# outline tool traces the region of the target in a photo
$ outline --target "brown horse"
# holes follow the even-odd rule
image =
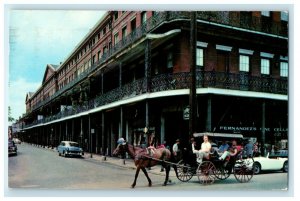
[[[147,173],[146,168],[149,167],[156,166],[154,165],[160,164],[164,167],[166,171],[166,175],[165,180],[163,184],[165,186],[169,180],[170,165],[169,163],[165,163],[164,161],[168,161],[167,162],[171,160],[171,153],[168,149],[164,148],[160,148],[156,149],[151,153],[148,153],[152,151],[153,150],[148,150],[138,147],[136,147],[125,142],[123,143],[118,145],[116,149],[112,152],[114,156],[119,155],[123,155],[126,151],[134,161],[136,167],[137,167],[134,181],[132,185],[130,186],[133,188],[135,187],[137,178],[139,174],[140,169],[142,170],[146,177],[149,183],[149,186],[152,186],[152,182]],[[172,166],[175,170],[175,171],[177,175],[177,170],[176,166]]]

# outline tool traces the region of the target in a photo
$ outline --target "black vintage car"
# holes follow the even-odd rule
[[[15,141],[9,140],[8,141],[8,154],[9,156],[13,155],[17,155],[17,147],[15,143],[13,142]]]

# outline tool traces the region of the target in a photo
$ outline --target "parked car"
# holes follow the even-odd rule
[[[268,152],[267,156],[263,157],[265,156],[253,157],[254,161],[253,166],[254,170],[254,174],[258,174],[262,171],[278,171],[282,170],[284,172],[288,172],[288,158],[276,157],[270,157],[270,155]]]
[[[12,139],[15,144],[21,144],[21,140],[17,138],[14,138]]]
[[[61,142],[57,148],[57,149],[59,156],[63,155],[64,157],[71,156],[75,156],[80,157],[84,155],[83,149],[81,148],[77,142],[69,141],[61,141]]]
[[[13,155],[17,155],[17,147],[13,140],[8,140],[8,154],[9,156]]]

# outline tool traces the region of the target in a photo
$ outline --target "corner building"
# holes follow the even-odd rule
[[[145,11],[141,12],[117,11],[108,11],[63,62],[58,65],[50,64],[46,65],[42,86],[35,92],[29,92],[26,96],[26,114],[22,119],[25,124],[22,134],[25,141],[45,146],[57,146],[61,140],[71,140],[79,142],[86,151],[96,153],[111,154],[119,137],[123,137],[132,144],[139,145],[153,142],[160,143],[166,140],[170,146],[179,138],[186,143],[193,132],[205,132],[240,133],[247,137],[253,137],[264,144],[273,145],[279,148],[287,148],[288,132],[288,14],[284,12],[166,12]]]

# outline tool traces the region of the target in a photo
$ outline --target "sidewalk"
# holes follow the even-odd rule
[[[127,159],[123,159],[116,157],[105,156],[93,153],[91,158],[91,153],[87,152],[85,152],[83,157],[87,160],[91,160],[96,161],[102,163],[107,163],[120,167],[124,168],[131,169],[135,170],[136,168],[133,159],[127,158]],[[147,167],[147,172],[153,174],[164,176],[165,176],[165,171],[161,172],[161,165],[156,165],[158,166],[151,167],[150,170]],[[176,177],[176,175],[174,170],[171,166],[171,168],[169,176],[172,177]],[[125,160],[125,162],[123,161]]]

